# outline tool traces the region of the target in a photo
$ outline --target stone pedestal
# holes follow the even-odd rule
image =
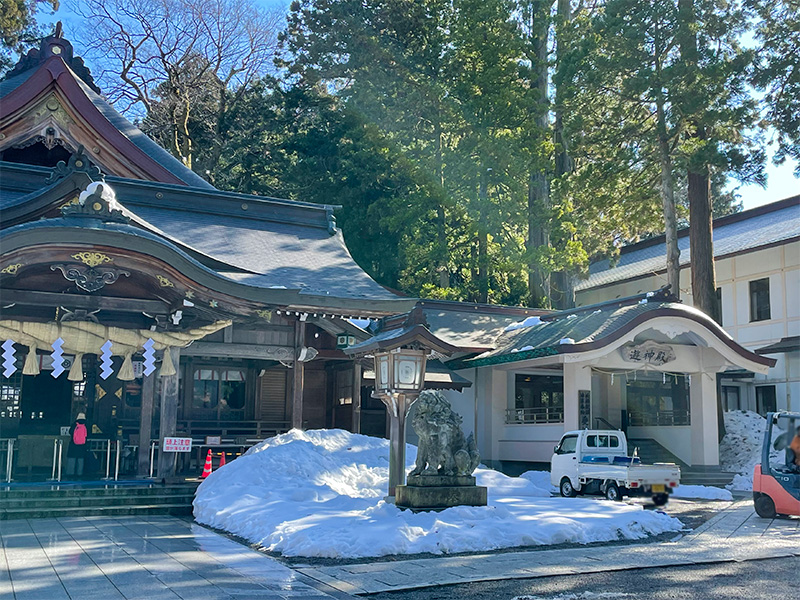
[[[414,511],[441,510],[456,506],[487,506],[487,487],[477,486],[475,477],[468,476],[420,475],[408,477],[406,485],[396,487],[395,503],[398,507],[410,509]]]

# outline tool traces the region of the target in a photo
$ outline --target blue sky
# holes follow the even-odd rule
[[[774,165],[771,161],[771,152],[766,170],[768,179],[765,189],[758,185],[739,186],[738,182],[733,181],[727,189],[734,189],[742,202],[744,209],[748,209],[779,200],[795,195],[800,194],[800,179],[794,178],[793,171],[796,165],[796,161],[787,160],[781,165]],[[67,37],[75,25],[74,16],[66,5],[62,4],[58,11],[52,15],[40,13],[40,22],[44,23],[53,22],[60,20],[64,21]],[[288,0],[257,0],[258,3],[266,7],[288,9],[289,4]],[[91,69],[93,65],[88,65]]]
[[[800,180],[793,176],[793,170],[796,162],[788,160],[780,166],[775,166],[770,162],[767,166],[768,183],[766,188],[756,185],[741,186],[736,192],[742,201],[745,210],[795,195],[800,194]]]

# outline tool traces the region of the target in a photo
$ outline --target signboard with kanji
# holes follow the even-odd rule
[[[626,345],[620,349],[623,357],[626,361],[632,362],[649,364],[659,366],[675,360],[676,356],[674,351],[671,346],[662,344],[649,340],[642,344],[636,345]]]
[[[192,448],[192,438],[165,437],[163,440],[162,451],[167,452],[190,452]]]

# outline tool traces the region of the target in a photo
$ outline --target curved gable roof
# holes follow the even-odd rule
[[[774,366],[775,361],[753,353],[740,345],[712,319],[703,312],[679,302],[650,300],[643,298],[640,302],[626,304],[612,303],[549,315],[540,318],[538,323],[509,327],[498,336],[494,349],[464,363],[469,366],[483,366],[520,361],[561,354],[573,354],[595,350],[613,343],[647,321],[666,317],[681,320],[688,320],[698,324],[743,358],[759,365]]]
[[[98,94],[80,77],[75,73],[60,55],[51,56],[35,67],[0,82],[0,121],[8,122],[48,91],[57,90],[67,99],[71,107],[99,138],[111,145],[116,151],[136,165],[154,181],[180,184],[206,189],[215,188],[157,144],[115,110],[103,97]]]

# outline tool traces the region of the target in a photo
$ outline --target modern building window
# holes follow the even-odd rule
[[[630,426],[687,426],[691,424],[689,405],[689,385],[686,377],[673,375],[653,374],[651,375],[639,375],[636,380],[629,380],[626,387],[629,422]]]
[[[754,280],[749,282],[750,305],[750,322],[768,320],[771,318],[770,307],[770,301],[769,278],[762,278],[764,279]]]
[[[769,412],[775,412],[777,408],[776,399],[776,387],[773,385],[768,385],[764,386],[756,386],[756,392],[757,410],[763,417]]]
[[[515,388],[514,407],[508,410],[507,423],[562,423],[564,419],[563,377],[517,374],[515,378]]]
[[[722,405],[726,411],[741,410],[740,389],[738,386],[727,386],[723,385],[720,392]]]

